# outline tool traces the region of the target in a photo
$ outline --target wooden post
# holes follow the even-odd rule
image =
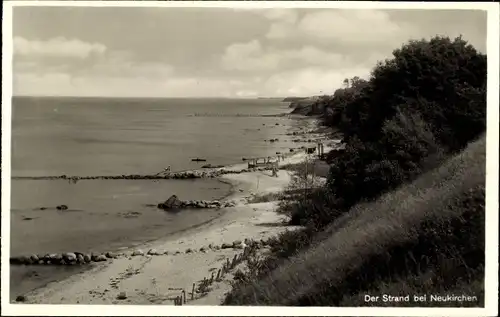
[[[308,150],[306,147],[305,167],[305,177],[304,194],[304,203],[306,203],[307,199],[307,195],[308,177]]]
[[[186,293],[185,290],[182,290],[182,294],[184,303],[187,303]]]
[[[192,290],[191,300],[194,300],[195,288],[195,283],[193,283]]]
[[[236,256],[234,256],[231,264],[231,268],[234,268],[235,267],[237,263],[236,264],[237,258],[237,254],[234,255]]]
[[[210,284],[212,284],[214,280],[214,272],[212,272],[210,280]]]
[[[219,269],[217,274],[216,278],[217,282],[220,278],[221,276],[221,269]]]

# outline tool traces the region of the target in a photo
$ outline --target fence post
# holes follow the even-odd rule
[[[185,290],[182,290],[183,299],[184,303],[187,303],[186,294]]]
[[[236,266],[237,254],[235,254],[235,256],[233,258],[231,265],[231,269],[235,267]]]
[[[308,180],[308,149],[306,148],[305,166],[305,177],[304,194],[304,202],[305,204],[307,200],[307,196]]]
[[[195,288],[195,283],[193,283],[192,289],[192,293],[191,300],[194,300]]]

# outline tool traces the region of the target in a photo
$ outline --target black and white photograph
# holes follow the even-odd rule
[[[9,33],[3,35],[3,66],[2,120],[2,306],[40,314],[36,307],[82,306],[80,313],[106,305],[140,310],[161,306],[218,306],[349,308],[343,316],[354,315],[357,307],[380,309],[397,306],[406,317],[419,312],[415,308],[476,308],[474,316],[497,312],[498,263],[498,7],[488,3],[425,8],[425,4],[393,7],[383,1],[367,7],[338,3],[277,2],[257,1],[171,4],[150,1],[122,2],[45,1],[31,2],[8,1]],[[246,307],[232,311],[246,315]]]

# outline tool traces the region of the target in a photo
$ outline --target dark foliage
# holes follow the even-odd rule
[[[439,165],[443,158],[458,151],[484,131],[486,126],[486,56],[477,52],[474,48],[461,38],[452,39],[441,37],[436,37],[430,40],[411,41],[393,52],[394,58],[379,63],[373,71],[369,81],[353,78],[349,87],[338,90],[327,102],[323,123],[339,128],[344,135],[346,151],[329,156],[331,165],[328,180],[328,192],[334,197],[324,198],[301,206],[292,217],[292,224],[315,222],[316,226],[322,227],[360,201],[374,199],[386,192],[412,180],[423,172]],[[328,199],[328,207],[321,202]],[[318,204],[324,206],[318,209]]]

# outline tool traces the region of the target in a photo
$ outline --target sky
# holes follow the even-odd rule
[[[342,85],[343,79],[355,76],[366,78],[376,62],[390,57],[393,50],[411,39],[429,38],[436,35],[457,36],[461,35],[480,51],[486,52],[486,11],[440,10],[281,9],[192,8],[84,7],[38,7],[15,7],[13,11],[13,95],[48,96],[157,97],[267,97],[302,96],[331,94]]]

